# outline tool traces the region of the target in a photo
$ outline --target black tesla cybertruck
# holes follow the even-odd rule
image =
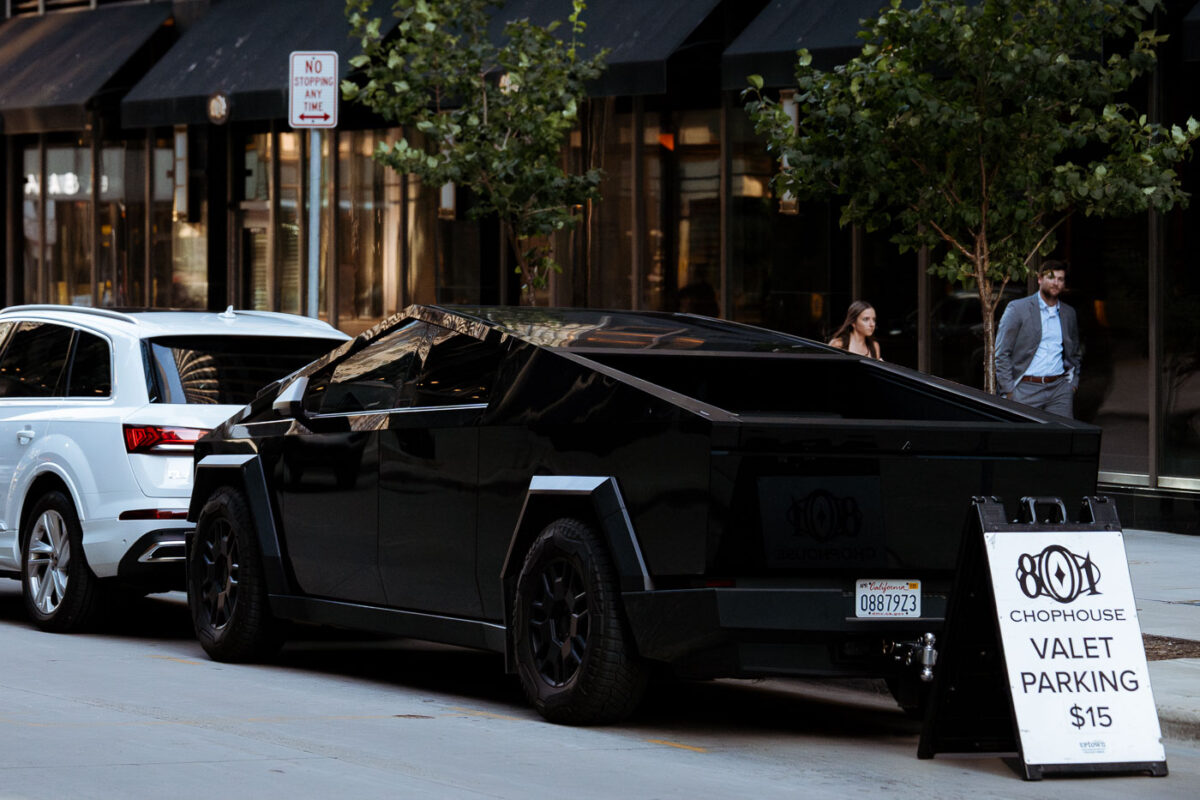
[[[1026,408],[969,388],[782,333],[686,314],[554,309],[413,306],[260,393],[255,401],[195,445],[196,477],[188,518],[197,523],[188,550],[188,599],[198,637],[213,659],[242,662],[269,657],[281,645],[288,620],[367,630],[502,652],[536,709],[552,721],[579,724],[613,721],[633,712],[655,664],[688,677],[825,676],[886,677],[902,704],[914,705],[921,671],[928,679],[971,497],[997,496],[1015,507],[1022,496],[1084,497],[1095,492],[1100,430]]]

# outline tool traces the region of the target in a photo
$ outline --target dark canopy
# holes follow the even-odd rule
[[[887,0],[772,0],[727,49],[722,58],[722,89],[743,90],[748,84],[747,75],[761,74],[767,87],[787,86],[793,83],[798,49],[805,48],[812,52],[814,64],[821,69],[830,69],[851,59],[861,51],[863,41],[857,38],[862,19],[872,18],[887,5]]]
[[[358,43],[351,38],[342,0],[226,0],[215,4],[142,79],[122,102],[122,122],[127,128],[206,122],[208,97],[219,91],[229,96],[229,119],[234,121],[286,118],[288,113],[287,82],[291,51],[336,51],[339,55],[339,76],[349,74],[348,59],[360,51]],[[388,26],[390,3],[376,2],[375,9]]]
[[[581,17],[587,26],[581,38],[589,55],[607,47],[606,69],[588,91],[594,96],[622,96],[662,94],[667,92],[667,61],[718,6],[721,0],[675,0],[671,2],[656,2],[645,0],[596,0],[589,4]],[[543,26],[556,19],[565,22],[556,32],[561,36],[569,35],[566,21],[573,8],[570,0],[509,0],[496,15],[492,33],[494,41],[498,41],[504,22],[524,18]]]
[[[125,69],[171,17],[170,2],[108,7],[85,13],[60,13],[15,18],[0,26],[0,116],[5,134],[62,130],[82,130],[88,125],[88,112],[110,97],[115,99],[135,78],[124,81]]]

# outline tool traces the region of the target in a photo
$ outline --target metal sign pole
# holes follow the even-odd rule
[[[306,315],[315,318],[319,316],[320,223],[322,194],[321,189],[321,155],[322,135],[319,129],[309,129],[309,183],[307,195],[309,204],[308,215],[308,263]]]
[[[334,51],[294,51],[289,54],[288,122],[292,129],[308,128],[309,169],[307,187],[308,208],[307,229],[307,284],[305,315],[315,318],[319,317],[320,281],[320,232],[322,191],[321,180],[321,128],[336,128],[338,119],[338,53]],[[335,189],[330,187],[331,199]]]

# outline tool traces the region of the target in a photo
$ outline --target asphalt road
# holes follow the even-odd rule
[[[0,798],[339,798],[790,798],[796,797],[1063,798],[1193,797],[1200,782],[1200,749],[1168,742],[1169,777],[1062,778],[1026,784],[1002,758],[917,760],[918,724],[905,718],[888,698],[841,686],[785,681],[658,684],[644,711],[631,724],[580,730],[548,724],[526,707],[515,679],[504,675],[499,657],[465,650],[328,633],[289,644],[276,664],[257,666],[225,665],[209,661],[191,635],[186,609],[178,595],[136,603],[128,618],[95,634],[67,636],[39,633],[26,624],[16,582],[0,580]]]

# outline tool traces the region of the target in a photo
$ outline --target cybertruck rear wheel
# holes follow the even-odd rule
[[[224,486],[211,495],[201,511],[188,555],[187,595],[195,632],[206,653],[215,660],[227,662],[250,662],[264,660],[275,654],[283,643],[282,626],[270,613],[262,558],[247,500],[240,490]]]
[[[517,666],[524,691],[535,708],[551,722],[578,725],[599,724],[617,721],[631,714],[642,698],[649,670],[637,654],[624,619],[614,569],[604,545],[588,526],[575,519],[559,519],[546,527],[531,546],[518,579],[513,620]]]
[[[82,546],[82,531],[74,505],[69,497],[59,491],[50,491],[37,500],[29,515],[22,538],[22,585],[24,602],[32,623],[41,630],[53,632],[73,632],[87,629],[96,621],[102,605],[101,588],[85,559]]]

